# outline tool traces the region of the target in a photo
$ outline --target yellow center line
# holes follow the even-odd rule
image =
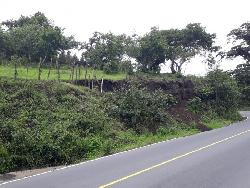
[[[126,180],[135,176],[137,176],[141,174],[149,171],[154,169],[172,162],[181,158],[183,158],[190,155],[200,151],[203,150],[207,149],[213,146],[221,143],[234,138],[236,137],[247,133],[250,132],[250,129],[245,131],[234,135],[221,140],[217,141],[205,146],[199,148],[189,152],[175,157],[171,159],[167,160],[163,162],[150,167],[137,172],[133,173],[129,175],[113,181],[107,184],[99,186],[99,188],[106,188],[118,183]]]

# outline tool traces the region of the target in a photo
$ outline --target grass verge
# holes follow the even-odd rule
[[[126,78],[126,74],[124,73],[111,74],[107,74],[100,70],[87,69],[87,78],[93,78],[94,71],[96,75],[96,79],[100,79],[102,78],[110,80],[121,80]],[[23,66],[19,66],[17,69],[17,78],[21,79],[36,80],[38,79],[38,68],[36,67],[30,67],[27,74],[27,69]],[[48,77],[49,69],[47,68],[42,68],[41,76],[41,80],[57,80],[58,78],[57,70],[54,68],[52,68],[50,74],[49,79]],[[12,66],[6,66],[0,65],[0,76],[3,77],[10,78],[14,78],[14,67]],[[71,80],[70,76],[71,72],[71,68],[62,67],[60,70],[60,80]],[[80,70],[80,77],[77,78],[79,79],[84,79],[85,77],[86,69],[82,68]],[[78,70],[78,75],[79,73],[79,68]]]
[[[231,124],[232,122],[231,120],[219,119],[213,119],[209,121],[204,122],[206,123],[203,123],[208,127],[212,129],[216,129],[224,127]]]

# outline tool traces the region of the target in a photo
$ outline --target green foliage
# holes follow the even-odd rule
[[[242,101],[246,103],[243,105],[250,105],[250,86],[247,86],[243,88],[242,91]]]
[[[232,122],[233,121],[222,119],[216,118],[214,119],[205,121],[205,125],[210,128],[215,129],[225,127],[226,125],[230,125]]]
[[[97,67],[102,70],[103,70],[108,73],[117,73],[119,70],[119,65],[118,65],[121,61],[126,52],[127,37],[124,35],[115,35],[111,33],[107,33],[105,34],[97,32],[95,32],[91,38],[90,37],[89,42],[82,45],[82,49],[86,50],[82,53],[82,61],[83,61],[89,66],[93,67]]]
[[[103,71],[108,74],[113,74],[118,73],[120,69],[119,64],[120,63],[116,62],[113,61],[111,62],[106,63],[103,67]]]
[[[155,73],[160,73],[160,65],[169,61],[170,61],[170,66],[172,73],[180,73],[182,68],[183,64],[188,62],[192,58],[204,52],[208,51],[212,52],[217,51],[219,47],[213,46],[216,35],[207,33],[203,27],[199,24],[195,23],[193,24],[189,24],[183,29],[159,30],[155,27],[150,30],[152,31],[139,39],[139,48],[137,53],[136,58],[139,64],[139,69],[144,72]]]
[[[205,109],[204,108],[202,101],[199,97],[195,97],[193,98],[188,100],[187,102],[187,106],[188,110],[189,110],[194,113],[198,114]]]
[[[182,68],[183,64],[187,63],[189,60],[197,55],[201,54],[208,51],[213,52],[211,51],[216,51],[220,48],[218,46],[214,46],[214,40],[217,36],[215,34],[211,34],[206,32],[204,27],[197,23],[192,23],[194,24],[188,24],[185,28],[180,30],[176,29],[165,30],[161,31],[162,35],[163,35],[168,46],[166,53],[166,60],[170,60],[171,64],[170,66],[172,73],[180,73]]]
[[[114,125],[113,120],[107,117],[105,113],[102,109],[100,100],[96,100],[87,92],[84,94],[77,90],[63,85],[52,82],[45,82],[17,81],[19,82],[1,80],[0,89],[1,87],[0,98],[0,124],[1,126],[0,137],[9,155],[11,162],[8,167],[8,170],[12,170],[45,166],[50,165],[57,165],[71,163],[81,159],[85,159],[90,157],[90,155],[96,154],[96,150],[102,153],[106,149],[102,144],[99,147],[91,146],[92,140],[96,138],[103,140],[109,135],[103,131],[110,129],[109,127]],[[6,155],[5,149],[1,152]]]
[[[239,118],[237,111],[238,107],[239,100],[240,94],[239,89],[235,80],[227,73],[220,70],[216,70],[208,73],[208,74],[201,85],[197,88],[197,95],[206,106],[205,110],[213,110],[218,116],[231,119]]]
[[[197,132],[193,125],[188,125],[176,121],[167,113],[167,109],[173,106],[176,102],[173,96],[165,93],[159,90],[154,91],[149,91],[136,84],[131,86],[128,90],[123,90],[110,93],[98,93],[77,87],[70,84],[47,81],[19,81],[0,79],[0,157],[1,161],[0,166],[1,173],[16,170],[68,164],[78,162],[84,160],[106,155],[119,151],[147,144],[174,137],[193,134]],[[215,98],[202,98],[210,95],[214,92],[212,84],[209,82],[211,92],[199,98],[192,99],[188,103],[193,111],[198,111],[204,105],[216,110],[215,102]],[[217,104],[224,104],[231,101],[221,98],[225,103],[221,102]],[[226,86],[231,88],[230,81],[227,81]],[[228,109],[224,105],[223,110]],[[224,81],[226,77],[221,76]],[[200,103],[200,98],[202,101],[202,106]]]
[[[243,23],[239,28],[233,30],[228,34],[228,38],[232,41],[233,41],[234,46],[227,52],[227,57],[231,58],[234,57],[241,57],[247,61],[249,64],[250,60],[250,24],[249,22],[245,22],[247,23]]]
[[[19,62],[21,65],[25,63],[23,60],[18,58],[19,59],[13,59],[17,64],[17,78],[20,79],[37,80],[38,78],[38,67],[36,66],[29,66],[28,72],[27,73],[27,68],[24,66],[20,66]],[[96,69],[98,70],[95,70],[96,78],[98,79],[105,78],[103,79],[114,80],[120,80],[125,79],[127,74],[125,73],[120,72],[111,74],[108,74],[101,70]],[[41,76],[41,80],[57,80],[58,78],[58,74],[57,70],[55,66],[52,66],[50,73],[50,77],[48,79],[48,76],[49,68],[42,65],[41,70],[42,68]],[[14,72],[14,67],[14,61],[10,62],[9,61],[6,63],[13,63],[13,64],[12,64],[5,66],[1,66],[0,64],[0,77],[11,78],[13,78]],[[63,66],[59,68],[60,74],[60,80],[65,81],[70,80],[71,69],[67,66]],[[84,79],[86,69],[87,69],[89,75],[91,75],[91,79],[92,79],[93,73],[94,70],[90,68],[83,68],[81,66],[81,75],[79,75],[78,79]],[[1,61],[0,59],[0,63],[1,65]]]
[[[150,30],[152,31],[139,39],[139,48],[138,53],[136,56],[136,58],[139,64],[138,69],[143,72],[150,73],[160,73],[160,65],[165,62],[165,55],[166,49],[167,47],[162,35],[160,33],[158,29],[154,27]]]
[[[190,130],[177,124],[172,124],[172,120],[166,112],[166,108],[175,103],[173,96],[166,94],[161,91],[149,92],[142,89],[132,88],[128,91],[111,93],[102,95],[93,91],[83,90],[69,84],[55,82],[35,81],[19,81],[0,79],[0,154],[1,163],[0,168],[1,173],[16,170],[68,164],[109,154],[119,151],[143,145],[178,136],[187,135],[197,132],[197,130]]]
[[[233,75],[240,86],[249,86],[250,84],[250,63],[243,63],[245,64],[241,64],[237,65],[236,69],[233,71]]]
[[[6,37],[4,33],[4,32],[0,26],[0,58],[4,58],[6,55],[6,44],[7,46],[6,41]]]
[[[0,141],[0,174],[5,172],[9,170],[8,167],[9,169],[10,163],[10,158],[6,148],[4,146]]]
[[[250,104],[250,63],[248,62],[246,63],[237,65],[236,69],[233,71],[233,75],[237,82],[241,91],[241,105],[244,106],[249,106]]]
[[[50,20],[42,13],[39,12],[29,17],[22,16],[17,20],[8,20],[1,23],[8,28],[4,33],[6,40],[6,48],[8,56],[16,55],[20,57],[25,57],[32,60],[37,62],[40,57],[49,59],[57,55],[59,51],[63,51],[77,47],[78,43],[74,39],[73,37],[66,37],[63,33],[63,29],[59,28],[58,26],[54,26]]]
[[[140,89],[136,86],[132,86],[127,90],[123,91],[119,91],[114,94],[111,94],[110,97],[114,105],[113,105],[106,110],[114,117],[119,119],[126,124],[128,128],[131,128],[137,132],[141,132],[148,131],[155,133],[159,126],[169,127],[171,122],[170,118],[166,112],[166,109],[172,105],[176,102],[173,96],[165,93],[159,90],[158,91],[150,92],[145,89]]]

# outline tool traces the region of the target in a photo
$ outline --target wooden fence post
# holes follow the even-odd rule
[[[78,72],[78,78],[80,81],[81,77],[81,65],[79,65]]]
[[[41,64],[42,60],[41,56],[39,60],[38,71],[38,80],[42,79],[41,78]]]
[[[56,60],[56,64],[57,72],[57,78],[60,83],[60,69],[59,65],[58,60]]]
[[[102,76],[101,85],[101,93],[103,93],[103,78]]]
[[[74,66],[76,67],[75,70],[75,80],[79,79],[78,78],[78,65]]]
[[[48,81],[49,79],[52,65],[52,57],[51,59],[49,67],[49,70],[47,78]]]
[[[14,67],[14,80],[18,79],[17,78],[17,73],[18,75],[17,70],[17,64],[15,60]]]

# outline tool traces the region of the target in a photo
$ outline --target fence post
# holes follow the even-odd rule
[[[28,79],[29,65],[30,64],[31,66],[31,56],[29,54],[29,58],[27,59],[29,59],[26,64],[26,79]]]
[[[81,77],[81,65],[79,65],[78,72],[78,78],[80,81]]]
[[[56,60],[56,64],[57,72],[57,78],[60,83],[60,69],[59,65],[58,60]]]
[[[79,79],[78,78],[78,65],[75,65],[75,80]]]
[[[52,57],[51,59],[49,67],[49,70],[47,78],[48,81],[49,79],[51,70],[52,62]]]
[[[85,70],[86,68],[85,73],[85,86],[87,87],[88,86],[87,75],[88,71],[87,73],[87,66],[85,66]]]
[[[41,56],[39,60],[38,71],[38,80],[42,79],[41,78],[41,64],[42,60]]]
[[[17,70],[17,64],[15,60],[14,67],[14,80],[18,79],[17,78],[17,73],[18,75]]]
[[[103,78],[102,76],[101,85],[101,93],[103,93]]]
[[[88,81],[88,85],[91,90],[91,84],[90,81],[91,83],[90,79],[90,75],[89,73]]]
[[[75,69],[75,65],[73,65],[72,70],[72,81],[74,81],[74,75]]]

